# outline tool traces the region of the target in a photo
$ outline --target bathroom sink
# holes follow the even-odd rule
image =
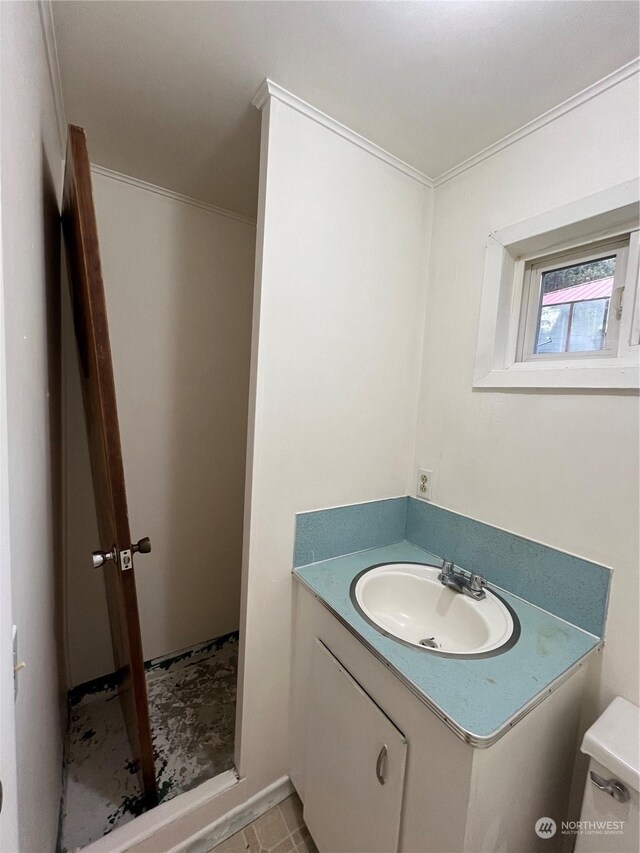
[[[520,627],[516,614],[499,595],[487,589],[483,598],[478,600],[443,585],[438,578],[442,567],[415,563],[393,563],[370,567],[359,574],[351,584],[351,600],[362,617],[380,632],[402,643],[444,656],[471,657],[485,657],[501,653],[512,647],[519,637]]]

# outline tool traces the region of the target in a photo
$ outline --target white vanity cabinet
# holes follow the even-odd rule
[[[312,669],[314,674],[309,696],[310,702],[306,741],[307,780],[304,804],[304,818],[319,848],[334,853],[391,853],[398,848],[406,753],[406,739],[321,642],[316,638],[312,650]]]
[[[572,839],[559,831],[553,839],[539,838],[533,829],[538,818],[578,819],[567,813],[572,772],[577,749],[577,733],[585,667],[580,668],[491,747],[475,749],[457,736],[307,589],[295,582],[292,664],[292,742],[290,776],[303,802],[304,816],[321,853],[345,851],[376,853],[520,853],[568,850]],[[387,746],[386,761],[377,762],[382,746]],[[379,784],[375,766],[385,775],[385,785]]]

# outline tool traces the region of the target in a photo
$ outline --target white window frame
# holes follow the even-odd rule
[[[517,354],[517,362],[529,362],[545,360],[563,360],[579,358],[619,357],[618,346],[622,315],[622,301],[626,284],[627,259],[630,236],[626,235],[623,238],[573,250],[548,257],[543,260],[533,259],[526,265],[525,272]],[[540,307],[542,278],[545,273],[565,266],[577,266],[597,260],[604,257],[615,257],[616,263],[604,347],[600,350],[580,352],[543,353],[535,352]]]
[[[640,245],[638,226],[640,207],[639,181],[629,181],[490,235],[485,254],[485,264],[473,388],[583,388],[636,389],[640,387],[640,298],[637,294]],[[522,320],[526,307],[528,272],[533,264],[543,263],[565,253],[571,258],[597,251],[597,247],[628,239],[628,247],[621,258],[620,274],[616,263],[616,287],[623,286],[621,313],[615,352],[549,354],[523,360]]]

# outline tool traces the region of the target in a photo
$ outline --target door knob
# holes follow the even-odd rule
[[[136,543],[132,543],[130,549],[122,549],[119,554],[115,545],[110,551],[96,551],[92,553],[93,567],[98,568],[102,566],[109,561],[117,561],[119,557],[120,566],[123,571],[132,568],[132,560],[131,558],[133,553],[149,553],[151,550],[151,545],[149,537],[144,537]]]
[[[93,567],[98,568],[105,564],[106,562],[111,561],[115,561],[116,557],[116,550],[115,546],[109,551],[95,551],[92,553]]]
[[[131,549],[132,553],[147,553],[151,552],[151,545],[149,537],[144,537],[137,542],[131,545]]]

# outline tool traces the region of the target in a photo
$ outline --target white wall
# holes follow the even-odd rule
[[[92,174],[109,321],[132,537],[150,536],[153,552],[136,558],[136,578],[145,659],[164,655],[237,629],[239,617],[243,511],[255,236],[254,225],[106,175]],[[113,668],[102,573],[91,568],[90,556],[98,541],[77,361],[68,311],[65,332],[67,487],[66,517],[67,631],[71,685],[111,672]]]
[[[62,153],[37,3],[4,2],[0,4],[1,44],[1,188],[6,380],[10,544],[13,619],[19,630],[19,655],[28,664],[19,676],[19,691],[15,708],[17,753],[19,850],[31,853],[55,850],[61,789],[62,757],[61,697],[58,662],[60,611],[59,588],[61,515],[60,486],[60,382],[59,349],[60,235],[58,203],[61,180]],[[11,737],[11,729],[3,726],[2,737]]]
[[[429,190],[413,179],[283,103],[273,99],[263,113],[263,141],[257,251],[247,509],[244,559],[246,632],[241,637],[243,689],[238,711],[242,734],[239,770],[251,775],[253,785],[263,785],[288,772],[290,646],[291,642],[291,577],[295,512],[403,494],[413,448],[426,245],[430,211]]]
[[[417,446],[414,468],[421,465],[436,472],[436,503],[615,568],[602,669],[601,708],[617,693],[638,704],[638,399],[635,393],[616,392],[472,391],[472,385],[485,247],[488,233],[638,176],[638,80],[634,76],[436,189]]]

